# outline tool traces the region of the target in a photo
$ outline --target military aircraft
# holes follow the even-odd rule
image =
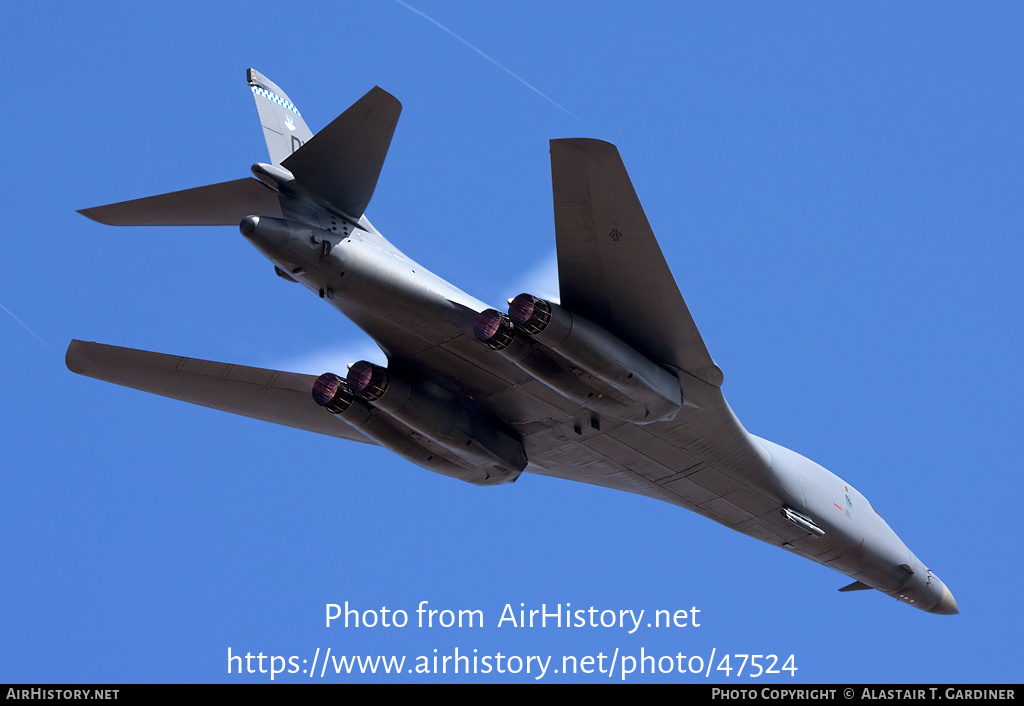
[[[355,361],[344,376],[330,372],[317,377],[72,340],[65,362],[76,373],[208,407],[344,439],[379,445],[428,470],[479,485],[511,483],[526,471],[627,491],[681,506],[745,534],[830,567],[854,580],[839,591],[875,589],[920,609],[937,614],[958,614],[957,602],[942,581],[914,555],[856,489],[816,463],[746,431],[722,396],[723,375],[709,354],[660,249],[615,146],[592,138],[550,141],[560,302],[520,293],[503,313],[457,289],[399,252],[365,217],[402,107],[393,96],[376,87],[314,136],[285,92],[251,68],[247,72],[272,162],[253,164],[249,178],[82,210],[82,215],[108,225],[233,225],[272,262],[277,276],[305,287],[360,326],[386,353],[387,366]]]

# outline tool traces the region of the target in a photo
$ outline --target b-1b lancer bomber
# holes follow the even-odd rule
[[[750,536],[835,569],[853,580],[840,591],[874,589],[927,612],[955,615],[959,609],[949,589],[908,548],[856,489],[824,468],[794,452],[746,432],[720,392],[724,376],[713,361],[678,289],[614,145],[593,139],[558,139],[550,142],[560,301],[552,302],[525,292],[510,301],[507,313],[490,307],[414,263],[381,235],[365,216],[401,111],[398,100],[375,87],[315,136],[283,90],[251,68],[247,74],[270,152],[270,163],[254,163],[247,178],[80,211],[106,225],[233,225],[271,262],[278,277],[305,287],[356,323],[380,346],[388,361],[386,368],[364,360],[318,377],[76,341],[67,348],[66,363],[76,373],[204,406],[348,440],[379,445],[428,470],[478,485],[511,484],[525,471],[636,493],[683,507]]]

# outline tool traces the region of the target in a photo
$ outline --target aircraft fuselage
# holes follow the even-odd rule
[[[346,237],[305,227],[284,227],[278,222],[243,223],[242,232],[272,263],[359,325],[400,368],[402,356],[412,359],[461,337],[472,345],[460,349],[461,356],[473,358],[470,369],[496,368],[495,352],[467,338],[473,320],[467,312],[484,310],[486,305],[420,266],[391,245],[365,219]],[[791,515],[784,519],[804,531],[798,539],[780,544],[785,549],[825,565],[911,605],[935,613],[958,612],[949,590],[909,549],[856,489],[819,465],[790,450],[763,439],[747,435],[763,453],[744,481],[764,487]],[[487,390],[473,390],[464,369],[440,366],[428,371],[431,378],[461,389],[471,407],[487,408]],[[579,442],[568,435],[551,436],[546,427],[532,444],[529,433],[524,440],[529,457],[544,456],[552,441],[563,447],[558,456],[573,455],[564,447]],[[667,500],[721,523],[721,519],[698,506],[668,498],[638,483],[618,483],[613,480],[600,484]],[[516,410],[503,407],[487,410],[496,418],[508,419],[512,427],[527,428],[542,420],[516,418]],[[562,464],[540,464],[556,470],[541,468],[534,464],[529,470],[573,480],[584,480],[577,473],[557,471]],[[715,396],[707,384],[689,377],[687,389],[706,388],[701,392]],[[573,414],[573,405],[562,405],[562,414]]]
[[[510,300],[507,313],[489,307],[409,259],[382,236],[363,215],[373,193],[402,108],[398,100],[376,87],[314,136],[282,89],[251,68],[247,73],[273,164],[255,164],[248,178],[82,210],[87,217],[111,225],[233,225],[273,263],[278,276],[308,288],[355,323],[381,347],[388,365],[355,361],[344,376],[328,371],[319,377],[73,341],[65,359],[74,372],[189,402],[347,440],[379,445],[424,468],[478,485],[510,484],[526,471],[640,494],[685,508],[744,534],[818,562],[856,580],[843,591],[873,588],[923,610],[950,615],[959,611],[951,594],[852,486],[805,457],[747,433],[721,394],[724,375],[711,358],[655,237],[615,146],[583,137],[550,142],[560,300],[552,303],[526,292]]]

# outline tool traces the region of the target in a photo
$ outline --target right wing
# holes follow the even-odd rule
[[[659,246],[615,145],[594,139],[553,139],[550,144],[560,296],[562,305],[606,329],[659,364],[667,364],[683,370],[719,388],[723,375],[714,363],[693,320]]]
[[[780,501],[772,489],[770,454],[744,429],[721,394],[723,376],[710,355],[659,246],[616,147],[600,140],[573,138],[550,142],[554,208],[561,304],[611,332],[656,363],[678,369],[686,403],[672,420],[643,425],[604,423],[598,428],[582,423],[527,439],[531,461],[546,474],[643,494],[685,507],[741,532],[776,545],[804,541],[805,534],[779,515]],[[829,540],[806,549],[809,556],[830,548]]]
[[[219,410],[330,436],[374,444],[353,427],[327,413],[312,400],[311,391],[316,376],[250,367],[73,340],[66,353],[66,364],[71,371],[81,375]]]

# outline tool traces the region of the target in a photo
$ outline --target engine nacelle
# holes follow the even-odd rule
[[[455,454],[446,446],[425,438],[384,411],[376,409],[354,393],[345,379],[331,373],[324,373],[313,383],[312,396],[315,402],[346,423],[354,427],[368,438],[413,463],[431,471],[478,485],[493,485],[514,481],[515,477],[494,473],[493,469],[483,468]],[[415,436],[421,436],[421,442],[416,440]]]
[[[426,386],[399,373],[365,361],[360,361],[350,367],[346,382],[353,393],[424,437],[448,450],[449,454],[477,468],[488,472],[491,483],[512,482],[527,465],[527,457],[521,441],[481,414],[468,408],[456,399],[445,399],[432,391]]]
[[[537,343],[522,331],[516,328],[509,317],[493,309],[488,309],[478,315],[474,328],[477,338],[499,353],[522,370],[555,391],[586,408],[616,419],[631,419],[636,416],[633,403],[617,394],[604,394],[601,390],[607,387],[593,376],[570,370],[571,364]]]
[[[624,421],[641,424],[672,419],[682,404],[682,393],[678,378],[606,330],[561,306],[527,294],[521,294],[511,301],[507,321],[491,309],[480,314],[475,329],[478,338],[497,350],[542,382],[587,407]],[[516,328],[526,334],[561,363],[558,372],[552,372],[549,366],[543,366],[516,341]],[[578,382],[572,383],[563,375],[567,371]],[[580,394],[581,386],[587,391]]]

